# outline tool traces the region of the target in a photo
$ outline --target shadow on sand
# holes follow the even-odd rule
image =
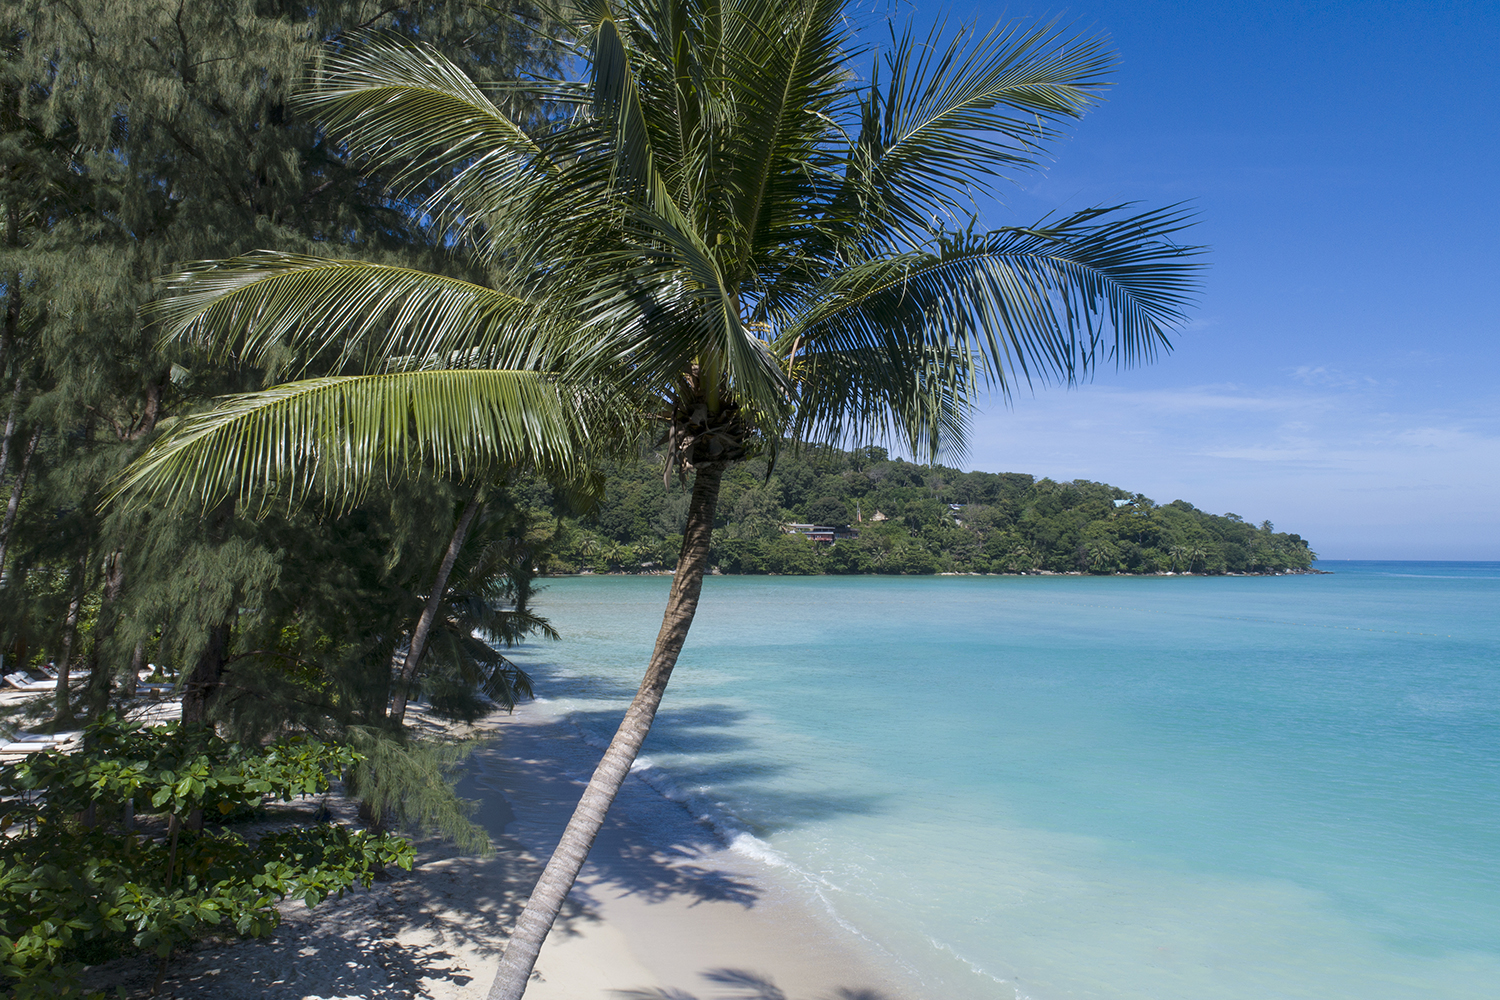
[[[717,798],[754,802],[758,814],[768,818],[751,831],[758,836],[843,815],[868,815],[880,812],[886,796],[880,793],[851,793],[822,789],[810,794],[775,787],[775,780],[787,773],[787,766],[767,760],[755,735],[753,721],[745,710],[731,705],[711,703],[680,708],[663,708],[657,716],[641,754],[656,761],[669,761],[673,783],[684,788],[712,787]],[[569,712],[568,721],[582,731],[595,734],[612,732],[624,712],[619,710]],[[700,761],[706,755],[714,755],[710,761]]]
[[[585,743],[569,723],[548,721],[505,726],[473,756],[458,791],[478,804],[473,818],[490,831],[496,852],[488,858],[458,857],[437,839],[420,842],[419,862],[410,873],[393,869],[387,879],[310,910],[298,903],[285,907],[283,924],[271,938],[251,941],[208,940],[174,957],[157,998],[300,1000],[305,996],[453,1000],[483,989],[504,942],[602,751]],[[726,902],[747,908],[756,907],[760,892],[752,882],[712,862],[724,845],[717,834],[681,803],[671,802],[643,781],[629,780],[616,801],[580,879],[551,933],[573,937],[597,919],[594,886],[655,902],[673,898],[699,903]],[[718,759],[702,769],[673,765],[674,776],[685,785],[713,783],[717,788],[750,788],[767,809],[793,823],[844,813],[877,811],[879,797],[779,794],[762,782],[780,771],[756,760],[754,741],[732,730],[745,724],[744,714],[728,706],[710,705],[665,711],[658,717],[652,741],[670,753],[715,753]],[[113,960],[88,971],[87,987],[144,999],[157,973],[154,957]],[[787,1000],[774,983],[747,972],[723,969],[704,974],[726,1000]],[[311,822],[317,802],[288,805],[289,822]],[[649,992],[619,994],[642,1000],[694,1000],[686,994]],[[874,994],[843,991],[835,1000],[889,1000]],[[587,731],[619,719],[599,717],[575,720]],[[336,804],[337,820],[354,821],[352,803]]]
[[[701,996],[674,989],[657,989],[613,991],[614,1000],[789,1000],[786,993],[774,984],[771,978],[740,969],[713,969],[700,975],[718,988],[712,995]],[[847,989],[841,988],[825,994],[817,1000],[896,1000],[883,992],[867,989]]]
[[[174,957],[157,998],[294,1000],[306,997],[352,997],[387,1000],[456,995],[488,985],[474,982],[475,966],[497,958],[541,865],[513,839],[500,837],[490,858],[454,857],[438,842],[426,842],[411,873],[395,870],[368,890],[358,890],[310,909],[295,903],[284,908],[284,920],[272,937],[258,940],[206,940]],[[86,984],[113,994],[118,986],[131,998],[148,996],[157,971],[153,957],[119,959],[91,969]],[[577,933],[578,924],[596,919],[583,902],[569,898],[555,928],[559,934]]]

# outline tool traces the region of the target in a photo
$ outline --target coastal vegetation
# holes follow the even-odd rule
[[[261,739],[293,726],[329,739],[353,726],[389,730],[393,655],[411,654],[409,639],[423,622],[434,673],[396,675],[466,718],[486,708],[473,682],[504,702],[525,690],[525,679],[474,631],[506,643],[545,626],[527,614],[526,525],[505,491],[506,470],[463,484],[419,463],[331,506],[290,504],[291,492],[216,496],[197,506],[138,491],[126,502],[109,502],[123,472],[157,441],[187,429],[221,397],[279,383],[296,359],[225,358],[188,342],[161,342],[161,327],[139,309],[161,294],[156,280],[180,263],[264,246],[286,254],[338,250],[391,267],[439,266],[465,273],[412,208],[387,196],[388,178],[359,164],[289,105],[311,59],[344,30],[380,28],[430,45],[486,84],[554,68],[564,51],[538,19],[511,21],[463,3],[429,3],[411,9],[341,0],[313,5],[89,0],[76,4],[22,3],[4,7],[0,116],[5,236],[0,277],[5,299],[0,355],[5,377],[0,472],[6,506],[0,529],[0,648],[12,669],[54,662],[60,677],[48,713],[60,727],[101,717],[114,699],[131,696],[149,664],[163,677],[185,679],[184,717],[231,726],[243,739]],[[303,359],[311,374],[338,375],[335,359]]]
[[[1269,521],[1253,524],[1232,513],[1212,516],[1182,499],[1160,505],[1140,494],[1089,481],[1057,482],[1016,473],[967,472],[939,465],[919,465],[889,457],[885,449],[871,446],[853,451],[824,447],[783,450],[773,461],[761,457],[741,463],[725,474],[709,559],[713,571],[732,574],[1131,573],[1275,573],[1308,570],[1315,555],[1299,535],[1275,531]],[[656,572],[671,565],[686,514],[686,491],[661,477],[664,455],[649,451],[636,460],[606,463],[603,501],[583,514],[571,514],[567,502],[538,481],[522,493],[544,542],[538,551],[538,569],[544,573]]]
[[[526,516],[508,496],[504,469],[477,488],[417,466],[336,506],[215,499],[205,506],[137,493],[128,503],[107,503],[122,471],[165,434],[212,408],[217,398],[280,383],[282,370],[214,356],[190,344],[166,344],[139,308],[160,294],[154,280],[184,262],[265,247],[288,253],[336,252],[367,261],[472,275],[411,207],[387,196],[388,178],[353,160],[289,102],[323,45],[347,31],[380,30],[429,44],[484,84],[554,69],[566,53],[543,19],[518,6],[513,20],[464,2],[181,3],[176,0],[25,0],[0,6],[0,529],[0,658],[6,674],[57,675],[0,722],[0,731],[82,731],[87,766],[136,768],[144,789],[174,767],[159,764],[174,740],[153,729],[132,733],[126,762],[88,727],[124,710],[138,711],[150,690],[180,693],[185,728],[213,731],[246,754],[297,736],[360,759],[331,766],[375,830],[442,832],[470,852],[489,845],[451,784],[467,745],[427,737],[404,725],[396,701],[420,696],[437,717],[465,721],[529,694],[528,678],[502,654],[507,643],[548,630],[526,607],[532,573]],[[24,819],[14,798],[0,810],[10,835],[0,839],[6,973],[52,997],[36,963],[59,969],[112,950],[172,948],[209,926],[189,909],[210,898],[158,862],[177,800],[156,802],[156,785],[132,798],[137,829],[125,835],[120,789],[100,785],[90,828],[69,808]],[[153,859],[126,934],[93,909],[80,918],[67,908],[120,895],[120,850]],[[6,794],[32,795],[17,782],[42,782],[45,802],[74,802],[54,786],[84,772],[16,763],[3,767]],[[218,833],[181,826],[178,859],[221,850]],[[298,882],[271,879],[254,898],[296,895]],[[57,882],[58,872],[81,872],[96,882]],[[338,374],[338,365],[317,359],[310,374]],[[41,833],[14,837],[24,820]]]
[[[415,850],[404,839],[325,823],[262,835],[252,845],[222,822],[254,815],[264,803],[326,792],[331,778],[364,762],[352,749],[292,738],[268,747],[231,744],[204,727],[169,725],[148,729],[110,718],[88,726],[84,749],[78,753],[40,752],[0,772],[0,791],[11,804],[0,823],[8,840],[0,857],[0,972],[7,996],[22,1000],[56,1000],[87,995],[78,982],[83,966],[138,949],[156,954],[159,986],[173,951],[209,930],[232,930],[248,938],[269,935],[280,922],[279,901],[292,898],[313,906],[358,884],[367,888],[386,865],[410,869]]]

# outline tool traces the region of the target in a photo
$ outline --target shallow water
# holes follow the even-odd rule
[[[641,765],[645,777],[713,821],[742,849],[771,859],[858,933],[899,958],[939,996],[965,1000],[1022,997],[1365,1000],[1492,997],[1500,977],[1500,563],[1320,563],[1334,575],[1282,577],[712,578]],[[552,579],[535,605],[566,637],[522,652],[549,711],[567,715],[592,739],[607,740],[638,680],[659,623],[669,577]]]

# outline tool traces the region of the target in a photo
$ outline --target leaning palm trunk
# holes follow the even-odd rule
[[[409,642],[408,649],[396,687],[390,712],[391,719],[399,726],[403,723],[411,686],[448,585],[448,580],[480,506],[482,489],[471,497],[462,513],[439,568],[427,601]]]
[[[708,560],[710,543],[723,470],[722,463],[698,465],[681,550],[664,618],[644,680],[583,794],[559,842],[513,930],[487,1000],[518,1000],[522,997],[542,945],[597,836],[607,812],[631,768],[648,733],[694,617]]]

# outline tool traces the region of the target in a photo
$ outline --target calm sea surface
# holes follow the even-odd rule
[[[772,860],[848,925],[900,959],[939,996],[963,1000],[1094,998],[1398,1000],[1500,996],[1500,563],[1321,562],[1333,575],[1266,578],[951,577],[947,578],[712,578],[643,761],[647,778],[711,817],[737,846]],[[536,605],[565,636],[523,654],[550,711],[567,715],[593,739],[607,740],[639,678],[660,621],[669,578],[581,578],[549,580]]]

